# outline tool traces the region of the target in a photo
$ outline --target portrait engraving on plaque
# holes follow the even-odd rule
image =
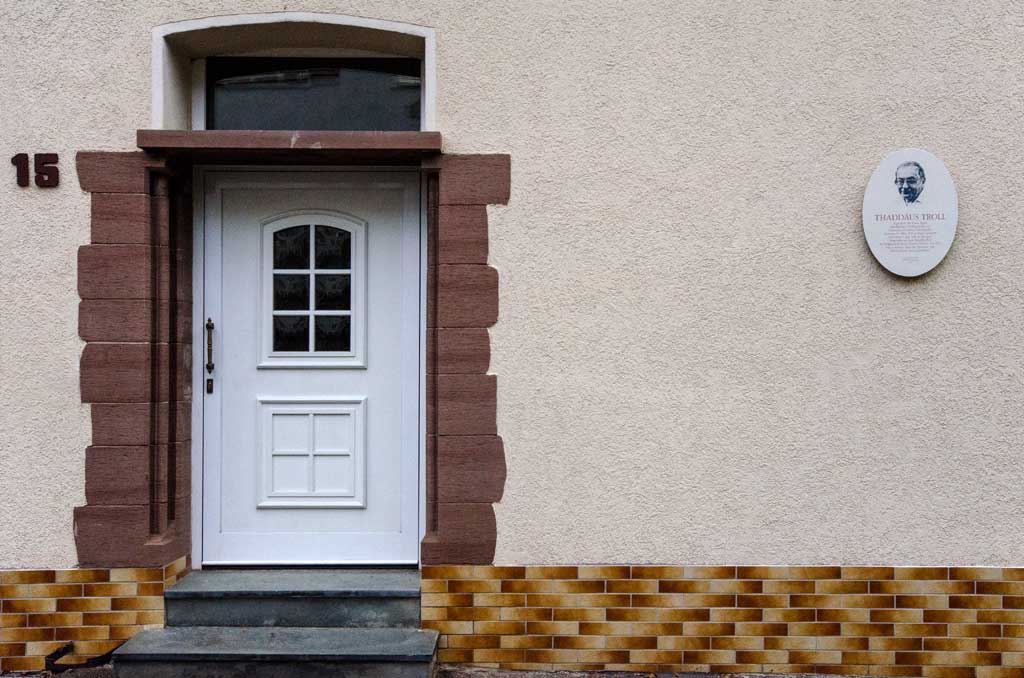
[[[882,266],[894,274],[905,277],[916,277],[928,272],[940,263],[950,249],[957,227],[957,197],[951,176],[941,160],[926,151],[915,149],[903,149],[889,154],[873,173],[864,196],[863,209],[863,225],[865,237],[872,253]]]

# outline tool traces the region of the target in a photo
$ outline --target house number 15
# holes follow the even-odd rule
[[[59,158],[57,153],[39,153],[33,155],[33,167],[35,175],[34,179],[36,186],[43,188],[51,188],[59,185],[59,169],[57,165]],[[19,187],[29,187],[29,156],[25,153],[19,153],[11,158],[11,163],[16,167],[16,182]]]

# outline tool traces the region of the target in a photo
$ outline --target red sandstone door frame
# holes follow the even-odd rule
[[[192,283],[193,287],[192,388],[194,396],[192,402],[191,495],[191,560],[194,568],[198,569],[202,566],[204,480],[203,447],[206,346],[204,309],[205,291],[204,248],[205,244],[204,191],[200,189],[204,184],[206,174],[216,170],[237,172],[258,171],[288,172],[292,171],[399,172],[420,171],[419,167],[325,166],[203,165],[193,169],[193,185],[197,188],[193,193]],[[427,530],[427,362],[427,301],[428,249],[426,188],[421,181],[419,237],[419,312],[418,331],[419,359],[416,390],[419,403],[417,429],[418,482],[417,486],[418,528],[417,541],[422,542]]]

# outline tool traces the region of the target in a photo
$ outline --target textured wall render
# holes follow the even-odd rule
[[[492,370],[501,380],[497,427],[507,450],[508,482],[497,512],[497,563],[661,562],[963,564],[1019,564],[1021,405],[1021,217],[1024,21],[1014,0],[872,3],[567,0],[508,4],[401,0],[307,0],[287,10],[339,12],[430,25],[438,30],[439,121],[447,153],[509,153],[514,160],[510,205],[489,208],[490,264],[500,272],[500,318],[492,329]],[[88,240],[89,204],[71,174],[75,150],[132,150],[134,131],[149,121],[149,31],[155,24],[215,14],[282,10],[284,4],[267,0],[48,3],[32,0],[0,9],[0,143],[6,153],[59,151],[65,178],[57,191],[16,190],[9,174],[0,197],[0,566],[60,567],[75,564],[70,508],[83,503],[83,451],[90,438],[86,408],[79,403],[74,252]],[[887,150],[904,146],[927,147],[949,165],[961,196],[959,235],[947,260],[923,281],[900,282],[876,266],[862,240],[859,207],[866,179]]]

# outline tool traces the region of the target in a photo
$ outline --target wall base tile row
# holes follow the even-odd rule
[[[602,566],[440,566],[423,568],[422,625],[440,631],[439,662],[516,670],[582,670],[812,673],[939,678],[1024,678],[1024,568],[942,567],[793,567],[612,565]]]
[[[45,669],[45,657],[72,643],[71,651],[60,660],[64,664],[76,664],[107,654],[140,630],[164,625],[163,593],[187,573],[187,559],[182,557],[163,567],[44,570],[0,570],[0,671],[37,671]]]

